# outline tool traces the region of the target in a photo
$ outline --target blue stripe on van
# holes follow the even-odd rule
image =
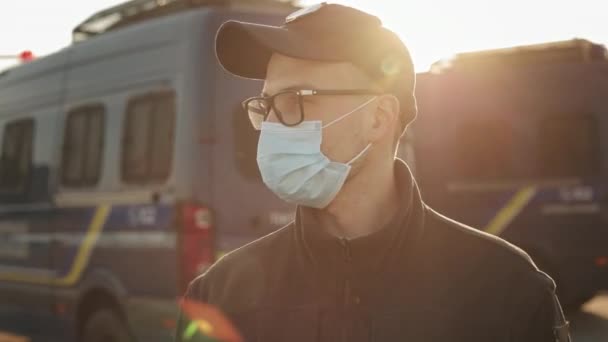
[[[156,205],[140,204],[138,205],[100,205],[96,207],[70,208],[58,208],[51,210],[25,212],[2,215],[0,219],[8,227],[16,223],[23,224],[27,231],[14,230],[9,238],[22,246],[27,255],[21,257],[0,257],[0,281],[6,281],[63,286],[71,286],[79,281],[90,265],[92,259],[98,265],[104,262],[94,256],[100,249],[113,251],[118,254],[130,249],[130,253],[140,248],[175,248],[175,233],[172,226],[173,206],[164,204]],[[48,265],[41,266],[39,261],[33,262],[32,256],[39,260],[42,254],[46,253]]]

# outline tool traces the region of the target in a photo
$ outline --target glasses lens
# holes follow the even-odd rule
[[[302,115],[299,101],[299,97],[296,92],[287,92],[278,94],[274,98],[274,108],[281,119],[282,123],[286,125],[296,125],[302,121]]]
[[[268,107],[266,100],[262,99],[254,99],[247,102],[247,110],[249,118],[254,129],[259,130],[261,129],[261,124],[265,119],[267,115],[268,111],[267,107]]]

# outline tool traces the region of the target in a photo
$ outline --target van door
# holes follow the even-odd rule
[[[52,214],[48,193],[49,167],[43,163],[38,163],[34,157],[35,152],[42,152],[38,148],[44,141],[39,132],[45,129],[43,124],[30,116],[6,121],[3,125],[0,154],[0,300],[0,320],[2,328],[28,337],[47,336],[54,327],[52,320],[52,311],[53,297],[50,285],[54,276],[51,267],[50,249],[52,242],[52,227],[48,224]]]
[[[269,190],[261,180],[256,159],[259,132],[252,127],[246,112],[240,102],[249,97],[258,95],[261,91],[262,82],[240,80],[218,69],[215,87],[217,96],[214,97],[216,102],[214,106],[215,126],[214,148],[212,157],[213,179],[212,184],[213,204],[216,211],[216,221],[223,223],[218,229],[216,242],[219,254],[229,251],[288,224],[294,217],[294,207],[283,202]]]

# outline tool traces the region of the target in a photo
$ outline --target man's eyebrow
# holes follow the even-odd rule
[[[301,84],[297,84],[282,88],[278,89],[280,90],[275,91],[274,94],[278,93],[282,91],[293,90],[300,90],[307,89],[305,90],[312,89],[316,89],[318,88],[309,83],[299,83]],[[270,96],[273,92],[269,92],[263,91],[261,93],[262,96]]]

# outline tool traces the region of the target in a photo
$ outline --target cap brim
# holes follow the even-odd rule
[[[326,49],[315,48],[315,42],[311,38],[288,29],[280,27],[235,21],[228,21],[221,26],[216,36],[215,47],[218,60],[224,69],[230,73],[241,77],[253,79],[265,79],[267,66],[273,52],[295,58],[326,61],[337,60],[335,56],[325,55]]]

